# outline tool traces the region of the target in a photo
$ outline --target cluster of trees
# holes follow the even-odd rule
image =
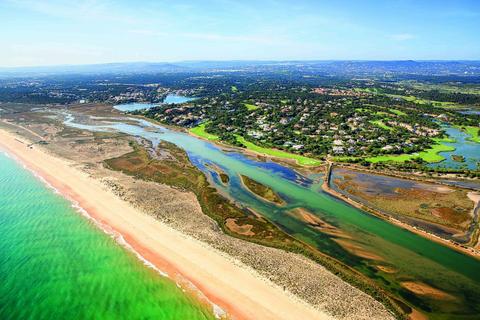
[[[380,95],[361,96],[356,95],[318,94],[313,92],[313,88],[307,85],[300,85],[277,78],[267,80],[263,78],[249,79],[233,77],[230,82],[215,78],[209,79],[202,78],[191,80],[201,85],[202,91],[212,87],[214,92],[210,92],[188,106],[164,106],[146,111],[147,116],[175,125],[193,126],[202,121],[208,122],[206,131],[218,136],[224,141],[235,145],[239,145],[235,135],[239,135],[252,142],[267,147],[272,147],[298,153],[321,156],[332,152],[332,144],[335,139],[342,139],[352,141],[344,144],[345,154],[358,156],[367,155],[410,153],[423,150],[432,144],[432,138],[418,134],[398,125],[389,130],[372,123],[376,120],[385,122],[394,121],[424,128],[439,129],[440,125],[431,117],[424,115],[434,109],[425,106],[418,108],[414,103]],[[245,104],[256,104],[258,108],[248,108]],[[393,149],[382,149],[387,145],[394,145]],[[414,137],[414,143],[404,143]],[[433,111],[440,114],[444,109]],[[330,84],[331,88],[339,88]]]
[[[415,95],[421,98],[430,100],[446,102],[454,102],[454,103],[470,105],[476,104],[480,104],[480,95],[462,93],[458,92],[444,92],[437,90],[430,90],[426,91],[418,91]]]

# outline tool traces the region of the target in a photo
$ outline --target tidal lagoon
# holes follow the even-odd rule
[[[319,183],[286,167],[269,161],[265,162],[254,160],[240,153],[223,150],[215,145],[180,132],[170,130],[143,120],[131,118],[124,122],[106,122],[98,121],[96,125],[76,123],[73,116],[69,116],[65,124],[82,129],[102,131],[113,130],[148,139],[155,147],[161,140],[173,143],[187,152],[193,164],[203,171],[220,192],[240,205],[251,208],[260,213],[286,232],[360,272],[370,278],[397,298],[426,313],[433,319],[476,319],[480,311],[480,260],[466,255],[394,225],[353,207],[323,192]],[[338,229],[350,238],[346,241],[319,231],[304,221],[290,214],[294,208],[305,208],[322,220]],[[287,205],[279,206],[260,199],[244,187],[240,180],[240,175],[245,175],[269,187],[282,197]],[[231,178],[227,186],[222,183],[211,165],[218,166]],[[420,293],[426,288],[435,294]]]

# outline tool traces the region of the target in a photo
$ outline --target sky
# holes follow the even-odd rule
[[[480,60],[480,0],[378,0],[332,0],[328,1],[286,0],[178,0],[174,1],[146,0],[0,0],[0,67],[33,66],[143,61],[155,62],[193,60],[446,60]]]

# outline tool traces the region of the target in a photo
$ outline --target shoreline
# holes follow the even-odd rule
[[[237,319],[331,319],[329,315],[317,310],[256,274],[253,274],[251,270],[202,243],[174,230],[151,217],[135,209],[101,186],[97,181],[71,166],[67,161],[51,155],[37,147],[31,148],[17,140],[17,136],[0,129],[0,145],[19,162],[45,180],[63,196],[75,202],[89,214],[92,218],[120,235],[130,247],[142,257],[160,270],[167,271],[169,275],[176,275],[172,280],[184,279],[200,291],[213,304],[224,310],[231,317]],[[219,278],[219,273],[224,276]]]

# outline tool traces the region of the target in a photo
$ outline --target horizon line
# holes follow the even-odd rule
[[[26,68],[43,68],[66,67],[98,66],[104,65],[127,64],[171,64],[210,62],[281,62],[285,63],[292,62],[405,62],[409,61],[416,62],[480,62],[480,58],[476,59],[402,59],[284,59],[286,60],[280,59],[202,59],[162,61],[144,61],[140,60],[130,61],[96,62],[91,63],[69,64],[56,64],[34,65],[12,66],[0,66],[1,71]]]

